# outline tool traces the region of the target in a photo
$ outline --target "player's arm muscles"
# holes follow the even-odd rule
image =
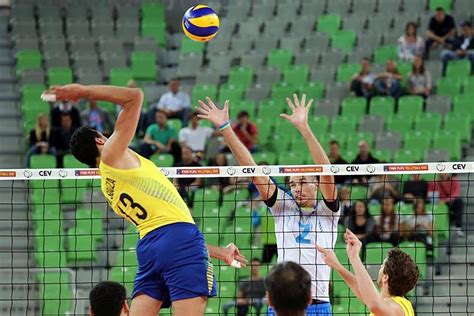
[[[107,164],[113,167],[116,166],[117,162],[123,155],[127,151],[128,147],[134,136],[138,123],[140,117],[143,100],[143,94],[140,89],[98,85],[85,86],[84,98],[91,100],[98,100],[105,101],[120,105],[123,109],[119,114],[115,126],[114,131],[106,143],[101,154],[101,159]]]

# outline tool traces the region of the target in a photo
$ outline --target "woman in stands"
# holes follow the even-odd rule
[[[421,56],[415,56],[413,61],[412,70],[409,76],[408,81],[408,92],[412,95],[419,95],[425,98],[429,96],[431,92],[432,86],[432,79],[431,74],[425,67],[424,62]]]
[[[51,154],[55,155],[55,151],[54,147],[51,147],[50,142],[51,129],[48,115],[43,113],[38,114],[35,127],[30,131],[29,140],[29,149],[26,156],[26,166],[30,167],[31,156],[35,154]]]
[[[375,217],[376,226],[375,227],[372,235],[369,237],[368,242],[389,242],[396,246],[399,244],[399,216],[395,213],[394,200],[391,196],[385,196],[382,201],[382,210],[381,215]]]

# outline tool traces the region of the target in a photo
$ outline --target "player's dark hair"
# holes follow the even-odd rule
[[[311,297],[311,278],[308,272],[295,262],[284,262],[278,264],[272,268],[265,281],[265,285],[274,308],[278,315],[294,315],[295,313],[299,313],[305,310]]]
[[[388,275],[388,289],[391,296],[406,296],[410,290],[414,289],[419,277],[419,271],[418,267],[411,257],[406,253],[395,247],[394,249],[390,250],[384,265],[383,272],[384,274]]]
[[[99,153],[98,149],[96,145],[96,138],[100,135],[98,135],[97,131],[87,126],[82,126],[77,129],[73,134],[70,141],[70,146],[71,152],[76,159],[92,168],[95,168],[97,164],[97,157],[99,157]]]
[[[103,281],[94,286],[89,295],[90,306],[94,316],[119,316],[121,312],[124,303],[126,299],[126,289],[120,284],[116,282],[108,281]]]
[[[237,118],[239,119],[245,117],[250,117],[249,113],[248,112],[244,110],[245,111],[241,111],[237,114]]]

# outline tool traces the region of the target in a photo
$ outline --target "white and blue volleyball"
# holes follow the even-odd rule
[[[195,41],[204,42],[211,40],[215,37],[219,29],[219,18],[215,11],[211,8],[207,6],[203,5],[195,5],[187,10],[184,15],[182,21],[182,27],[184,32],[187,37]]]

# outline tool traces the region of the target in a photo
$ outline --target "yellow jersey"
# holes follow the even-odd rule
[[[153,162],[135,153],[140,162],[140,166],[132,169],[119,169],[109,166],[102,161],[99,163],[99,171],[101,178],[101,189],[107,201],[115,213],[127,220],[136,226],[141,239],[148,233],[159,227],[170,224],[180,222],[195,223],[186,204],[171,181],[167,178]]]
[[[391,299],[401,307],[404,312],[404,315],[407,316],[415,316],[414,310],[410,301],[407,299],[403,297],[397,296],[392,296]],[[371,316],[375,316],[372,312],[370,315]]]

